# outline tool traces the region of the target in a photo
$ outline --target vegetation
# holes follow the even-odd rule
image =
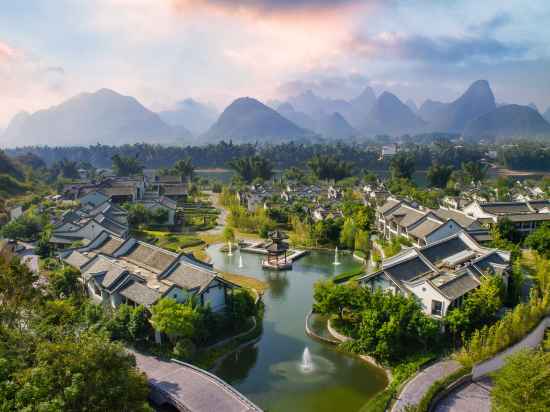
[[[64,295],[76,289],[70,273],[61,274],[51,287],[51,291],[40,289],[37,279],[17,258],[9,259],[0,256],[0,403],[4,410],[41,410],[88,411],[123,410],[150,411],[146,401],[149,389],[145,377],[136,370],[134,358],[126,352],[120,343],[112,342],[106,328],[93,326],[91,313],[103,309],[85,304],[80,306],[78,294]]]
[[[138,161],[137,155],[133,157],[129,156],[125,156],[116,154],[112,158],[112,168],[114,172],[117,176],[130,176],[142,173],[144,166]]]
[[[530,412],[541,411],[550,409],[550,371],[550,354],[541,349],[535,350],[523,350],[507,358],[505,365],[493,375],[494,387],[491,392],[493,410],[497,412],[525,411]]]
[[[381,362],[390,364],[398,362],[417,352],[426,352],[433,347],[438,338],[439,324],[434,320],[425,315],[418,303],[414,298],[383,292],[379,290],[372,292],[367,289],[351,284],[337,284],[329,281],[316,283],[314,290],[314,310],[322,314],[336,316],[337,327],[354,340],[344,344],[348,349],[358,353],[364,353],[372,356]]]
[[[315,155],[306,163],[318,180],[340,180],[350,176],[352,172],[352,163],[344,161],[330,155]]]
[[[446,187],[449,180],[453,171],[453,167],[448,165],[443,165],[435,163],[428,169],[427,176],[430,187],[437,187],[442,189]]]
[[[229,162],[229,166],[233,169],[244,182],[250,183],[256,179],[267,180],[273,176],[273,165],[265,157],[255,156],[249,156],[241,158]]]

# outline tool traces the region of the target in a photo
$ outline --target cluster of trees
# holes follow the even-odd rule
[[[79,294],[69,294],[78,288],[71,280],[75,277],[70,273],[59,273],[51,286],[41,286],[36,275],[30,272],[18,259],[1,256],[0,261],[0,403],[5,410],[39,410],[90,411],[121,410],[152,411],[147,403],[148,387],[145,376],[136,370],[134,358],[126,352],[121,344],[110,340],[107,330],[92,321],[86,312],[102,310],[100,306],[88,305],[79,299]]]
[[[117,176],[128,176],[140,174],[142,173],[144,168],[143,164],[139,161],[137,155],[134,157],[115,154],[112,158],[112,169]]]
[[[139,227],[141,225],[161,225],[167,222],[169,217],[169,213],[167,209],[161,208],[147,209],[143,204],[139,203],[125,203],[123,206],[128,213],[128,220],[131,225],[135,227]]]
[[[270,161],[266,158],[261,156],[256,155],[254,156],[250,156],[244,157],[230,161],[228,164],[245,183],[250,183],[256,180],[269,180],[273,175],[273,167]]]
[[[404,359],[408,356],[419,351],[427,352],[436,344],[439,337],[439,323],[424,314],[418,302],[412,297],[408,297],[383,292],[379,290],[373,292],[354,284],[338,284],[328,281],[316,283],[314,290],[314,310],[319,313],[327,315],[337,315],[336,327],[352,338],[349,348],[354,351],[371,355],[381,362],[392,364]]]
[[[110,168],[112,163],[111,159],[115,156],[144,159],[144,166],[148,168],[170,168],[178,159],[193,158],[197,167],[216,167],[229,164],[232,160],[257,155],[270,160],[275,167],[283,169],[295,166],[301,167],[316,156],[331,156],[344,162],[352,162],[358,169],[381,170],[388,170],[389,159],[380,159],[380,145],[370,142],[349,144],[342,142],[326,144],[311,144],[291,142],[273,145],[269,144],[260,145],[254,144],[234,144],[230,141],[203,146],[169,147],[159,145],[143,144],[116,146],[97,145],[88,147],[26,147],[8,150],[8,154],[12,156],[24,155],[31,153],[39,156],[49,165],[64,159],[77,162],[90,162],[95,168]],[[468,145],[456,146],[443,138],[434,143],[419,145],[413,143],[403,144],[403,150],[410,152],[417,170],[426,170],[433,161],[458,168],[462,162],[479,161],[484,155],[486,147],[479,145]]]
[[[498,155],[497,159],[500,164],[507,168],[517,170],[523,170],[546,171],[550,170],[550,149],[547,144],[527,141],[501,147],[498,151]]]
[[[44,214],[39,214],[35,206],[24,213],[24,214],[8,223],[3,226],[0,230],[1,237],[23,240],[36,240],[48,223],[47,218]]]
[[[353,164],[347,161],[341,160],[334,156],[330,155],[320,155],[318,154],[311,158],[307,163],[308,166],[317,179],[322,180],[333,180],[338,181],[351,176],[353,169]]]

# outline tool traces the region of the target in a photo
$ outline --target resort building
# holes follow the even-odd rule
[[[505,219],[509,220],[521,234],[527,235],[544,223],[550,221],[550,200],[536,200],[532,201],[512,202],[485,202],[473,201],[462,209],[463,213],[481,222],[488,224],[495,224]]]
[[[55,222],[50,242],[60,248],[66,247],[76,242],[80,242],[86,244],[96,238],[100,233],[105,232],[121,238],[127,237],[129,232],[128,215],[126,211],[112,202],[109,197],[102,193],[98,192],[92,192],[83,198],[80,207],[75,210],[69,210],[64,213],[59,221]]]
[[[379,288],[385,291],[407,295],[414,295],[419,301],[425,313],[436,318],[443,318],[451,308],[461,305],[465,296],[479,286],[483,278],[490,276],[501,276],[507,286],[510,267],[510,257],[508,252],[482,247],[464,230],[453,235],[420,248],[414,247],[405,250],[393,257],[383,261],[380,270],[374,273],[365,275],[358,280],[362,286],[374,290]]]
[[[484,242],[490,240],[488,231],[475,219],[462,212],[448,208],[430,209],[420,209],[417,205],[407,201],[389,197],[383,205],[377,208],[376,215],[377,227],[382,237],[388,240],[400,236],[409,240],[417,247],[422,247],[464,230],[472,236],[479,242]]]
[[[229,301],[232,290],[238,287],[219,276],[210,265],[195,259],[189,255],[172,252],[132,238],[124,239],[104,231],[84,247],[61,252],[60,257],[63,261],[81,272],[81,279],[90,297],[96,301],[116,307],[122,303],[149,307],[165,296],[184,303],[191,298],[205,306],[209,305],[215,311],[222,311]]]

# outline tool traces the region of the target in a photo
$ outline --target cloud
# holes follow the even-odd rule
[[[174,7],[179,11],[187,11],[193,8],[201,7],[205,7],[233,14],[246,14],[277,15],[300,12],[331,11],[340,9],[351,6],[363,5],[366,3],[376,3],[379,1],[343,0],[172,0]]]
[[[357,73],[353,73],[348,75],[324,73],[323,74],[313,73],[302,75],[300,79],[296,79],[281,83],[277,88],[277,95],[281,98],[298,95],[307,91],[311,91],[320,96],[329,98],[342,99],[348,99],[353,98],[360,94],[369,84],[369,78],[363,74]]]
[[[353,38],[348,45],[349,50],[365,58],[392,58],[406,60],[431,62],[456,63],[476,59],[496,59],[517,58],[523,56],[528,50],[528,46],[509,44],[486,36],[468,36],[462,37],[446,36],[432,37],[392,32],[382,32],[372,37],[360,35]]]
[[[0,42],[0,61],[4,60],[10,60],[16,58],[19,54],[15,49],[11,47],[7,44],[1,41]]]

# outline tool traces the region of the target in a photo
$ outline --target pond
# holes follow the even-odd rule
[[[257,343],[248,346],[225,359],[215,373],[233,386],[262,408],[270,412],[281,411],[357,411],[372,397],[386,387],[387,381],[383,371],[356,358],[337,351],[334,346],[316,341],[305,334],[305,318],[312,305],[313,285],[317,280],[357,268],[361,265],[350,255],[339,255],[340,265],[333,265],[334,254],[325,252],[312,252],[294,263],[293,270],[280,272],[264,271],[261,267],[262,255],[235,252],[231,257],[221,251],[221,245],[215,245],[207,249],[215,269],[252,276],[267,282],[270,287],[264,295],[265,311],[262,335]],[[241,255],[243,267],[238,268]]]

